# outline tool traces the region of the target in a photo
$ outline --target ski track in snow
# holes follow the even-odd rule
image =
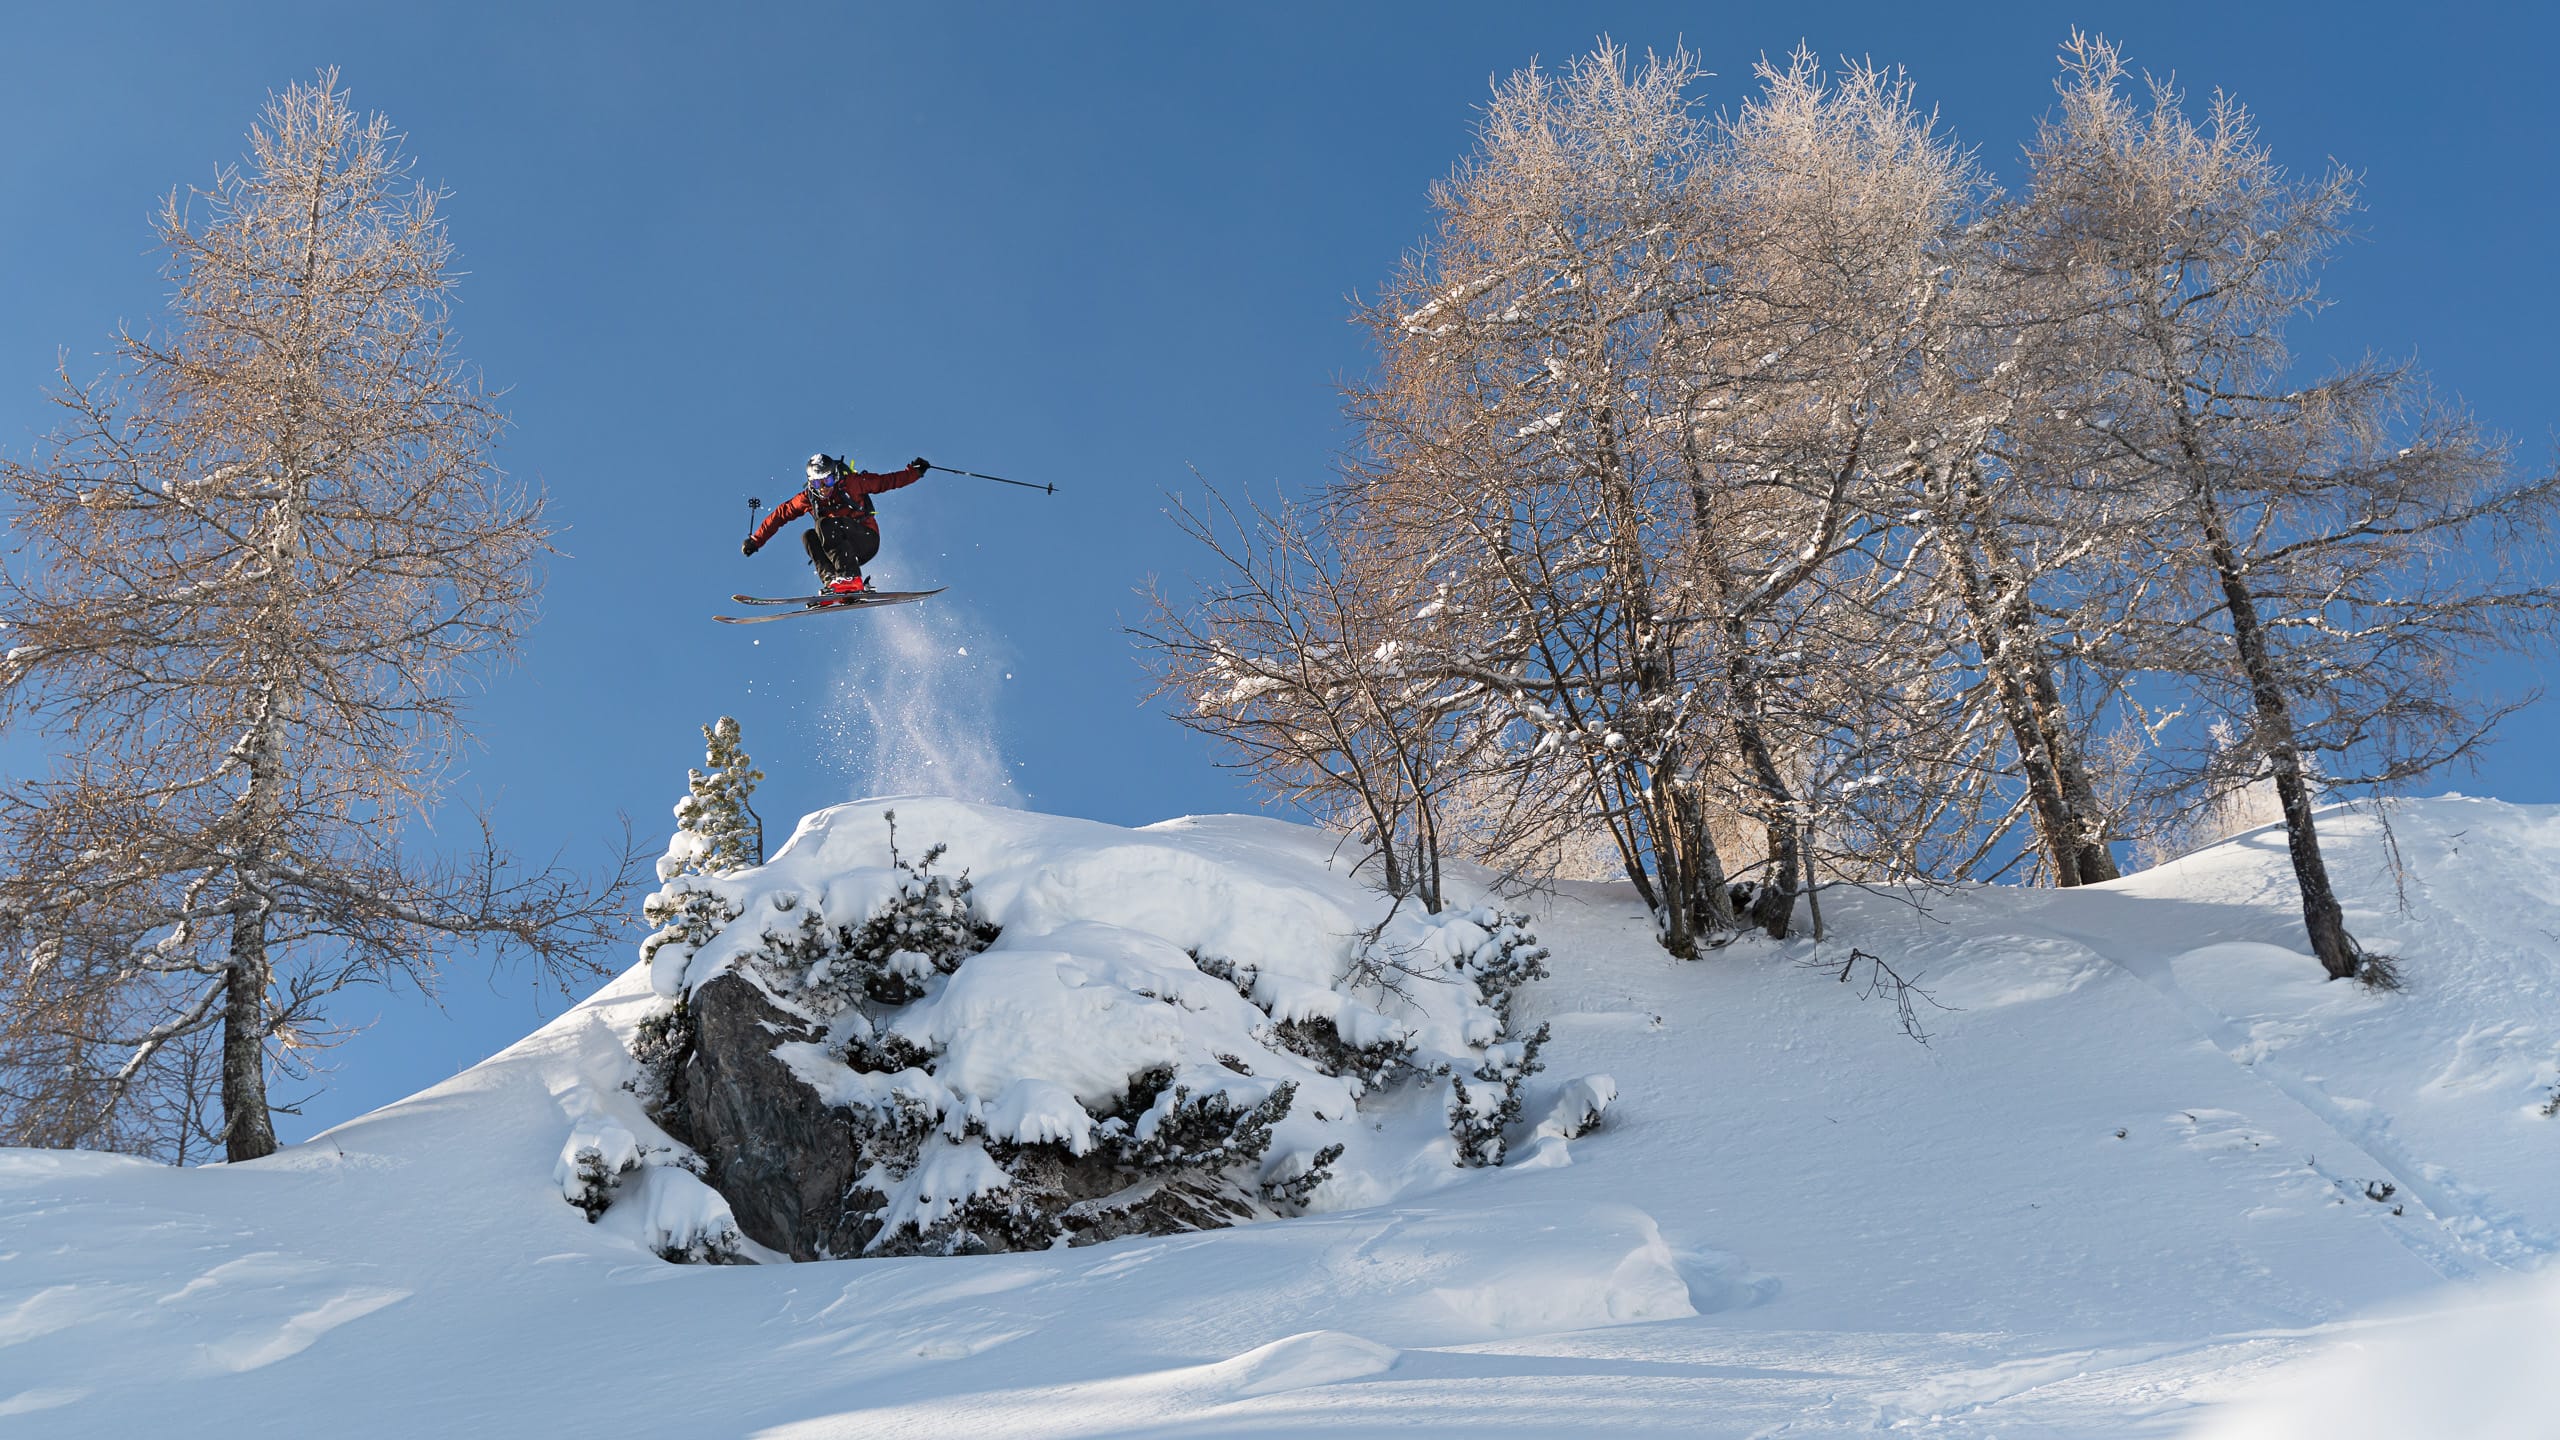
[[[1564,885],[1538,924],[1559,973],[1522,997],[1522,1019],[1552,1026],[1546,1091],[1590,1070],[1614,1075],[1621,1096],[1598,1133],[1526,1146],[1506,1170],[1424,1176],[1375,1205],[1239,1229],[1036,1254],[722,1269],[663,1265],[613,1213],[592,1227],[558,1198],[550,1167],[569,1128],[617,1093],[619,1041],[649,1004],[635,974],[488,1063],[264,1162],[180,1172],[114,1157],[0,1150],[0,1435],[266,1434],[283,1413],[362,1435],[571,1434],[1024,1440],[1325,1435],[2171,1437],[2324,1344],[2398,1333],[2364,1312],[2455,1280],[2536,1268],[2560,1223],[2560,1123],[2534,1113],[2560,1069],[2560,811],[2447,800],[2410,805],[2397,821],[2415,872],[2407,915],[2381,904],[2369,821],[2333,812],[2330,841],[2358,934],[2407,957],[2410,991],[2387,998],[2324,983],[2300,946],[2280,849],[2257,836],[2086,892],[1955,891],[1921,914],[1890,898],[1843,897],[1831,943],[1743,941],[1696,965],[1668,960],[1618,886]],[[1335,904],[1363,903],[1328,838],[1267,821],[1219,817],[1115,833],[1197,857],[1192,886],[1301,886]],[[1927,1048],[1898,1035],[1889,1008],[1799,960],[1843,957],[1850,943],[1890,950],[1938,999]],[[1050,862],[1060,886],[1110,874],[1109,848],[1080,842]],[[1024,836],[1088,832],[1071,823],[981,812]],[[899,802],[923,827],[949,802]]]

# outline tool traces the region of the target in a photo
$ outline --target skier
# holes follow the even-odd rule
[[[821,453],[808,458],[805,489],[776,507],[743,543],[743,554],[751,557],[783,526],[805,515],[814,519],[813,528],[803,536],[807,555],[816,570],[821,590],[828,595],[860,595],[868,589],[862,567],[876,556],[882,543],[872,496],[914,483],[933,467],[920,456],[899,471],[880,473],[853,471],[844,460]]]

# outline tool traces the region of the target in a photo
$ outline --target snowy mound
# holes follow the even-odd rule
[[[620,1132],[572,1137],[561,1178],[591,1211],[609,1208],[615,1178],[653,1159],[696,1169],[732,1202],[750,1240],[802,1257],[1031,1249],[1376,1203],[1504,1159],[1515,1139],[1557,1144],[1597,1119],[1612,1087],[1597,1076],[1557,1091],[1550,1125],[1521,1108],[1545,1034],[1514,1032],[1511,1001],[1546,958],[1522,917],[1483,907],[1431,916],[1327,872],[1329,858],[1233,847],[1182,824],[1144,833],[938,799],[840,806],[808,817],[769,864],[717,876],[676,875],[648,906],[665,924],[644,948],[653,990],[671,1004],[643,1029],[641,1094],[666,1136],[627,1116]]]

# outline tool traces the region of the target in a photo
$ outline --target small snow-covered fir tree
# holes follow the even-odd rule
[[[707,769],[689,770],[688,794],[674,806],[678,828],[657,868],[661,882],[686,874],[726,874],[762,863],[763,855],[762,823],[751,803],[752,792],[764,777],[743,749],[740,726],[735,717],[723,716],[704,730]]]
[[[1450,929],[1443,934],[1473,938],[1474,944],[1450,956],[1451,967],[1472,980],[1483,1004],[1500,1023],[1500,1040],[1483,1047],[1473,1076],[1483,1088],[1469,1088],[1463,1075],[1452,1071],[1448,1121],[1460,1166],[1501,1166],[1508,1154],[1506,1134],[1522,1121],[1522,1084],[1545,1067],[1539,1055],[1550,1034],[1543,1023],[1524,1037],[1513,1034],[1511,1000],[1524,985],[1550,976],[1544,961],[1551,955],[1530,930],[1528,916],[1485,907],[1471,913],[1472,930]]]
[[[644,901],[644,918],[656,929],[641,946],[644,962],[669,942],[701,945],[737,915],[734,905],[709,887],[688,882],[688,877],[728,875],[762,862],[762,822],[750,804],[754,787],[763,777],[742,747],[740,728],[734,717],[721,716],[714,725],[703,727],[708,770],[690,769],[687,795],[674,805],[677,827],[656,867],[662,888]]]
[[[644,963],[671,942],[690,948],[705,943],[740,913],[732,900],[688,877],[716,877],[752,868],[763,860],[762,823],[750,800],[763,775],[743,748],[740,723],[726,714],[704,729],[706,769],[689,769],[687,794],[673,806],[677,827],[656,867],[662,888],[644,901],[643,917],[654,929],[641,946]],[[642,1071],[632,1087],[653,1105],[667,1102],[669,1082],[691,1047],[691,1023],[684,1001],[680,998],[643,1021],[633,1049]]]

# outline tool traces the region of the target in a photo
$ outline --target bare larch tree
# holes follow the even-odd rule
[[[448,322],[452,254],[434,190],[414,180],[386,120],[354,113],[332,71],[270,98],[247,160],[203,190],[172,193],[157,219],[174,293],[162,328],[120,338],[108,376],[84,385],[64,375],[60,425],[28,460],[0,462],[13,545],[0,588],[11,645],[0,672],[7,713],[47,734],[60,760],[0,795],[0,1138],[14,1143],[103,1144],[183,1156],[203,1137],[241,1161],[276,1149],[267,1079],[333,1039],[323,1002],[346,985],[397,978],[429,986],[443,953],[488,941],[564,977],[613,936],[630,861],[600,883],[555,868],[519,869],[488,834],[463,858],[422,857],[401,847],[403,825],[423,819],[458,743],[464,690],[512,651],[532,617],[548,535],[539,497],[503,480],[489,458],[504,419],[454,353]]]
[[[2474,656],[2545,630],[2556,602],[2539,550],[2560,495],[2560,478],[2518,478],[2504,446],[2431,394],[2413,367],[2368,361],[2308,384],[2294,380],[2285,322],[2318,307],[2317,270],[2344,235],[2355,185],[2342,169],[2297,178],[2276,165],[2244,108],[2217,94],[2200,121],[2165,81],[2136,101],[2112,46],[2076,35],[2067,49],[2060,114],[2044,128],[2033,155],[2036,191],[2057,217],[2050,238],[2092,315],[2076,377],[2048,400],[2082,435],[2082,465],[2149,509],[2126,563],[2172,582],[2125,639],[2126,664],[2172,677],[2230,724],[2238,742],[2201,757],[2195,785],[2206,797],[2261,776],[2276,790],[2311,946],[2331,977],[2384,980],[2348,932],[2314,822],[2316,787],[2388,789],[2468,753],[2510,707],[2464,697],[2454,677]]]

